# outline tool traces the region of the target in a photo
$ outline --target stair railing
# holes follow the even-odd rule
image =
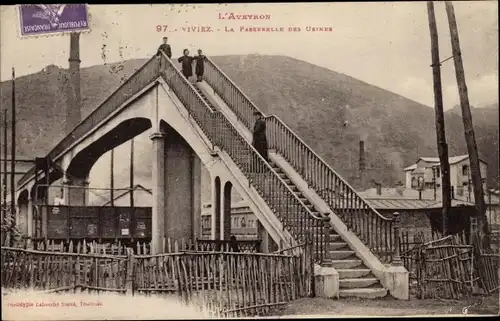
[[[269,148],[274,149],[285,158],[304,179],[343,221],[371,250],[382,262],[386,263],[391,261],[395,243],[392,218],[385,217],[372,207],[338,174],[282,121],[276,115],[265,117]],[[253,125],[253,113],[259,110],[242,91],[210,58],[206,57],[204,79],[235,113],[241,122],[251,129]]]
[[[314,244],[316,251],[316,258],[319,262],[324,259],[327,238],[323,236],[324,219],[314,214],[290,188],[271,166],[262,157],[251,144],[246,141],[228,119],[220,112],[212,109],[167,56],[163,55],[161,64],[163,69],[161,75],[214,146],[218,147],[226,152],[249,180],[259,194],[266,202],[286,228],[297,241],[304,241],[309,230],[313,232]]]

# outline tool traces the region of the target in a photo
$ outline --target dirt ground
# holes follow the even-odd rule
[[[330,317],[335,316],[405,316],[432,315],[499,315],[499,297],[497,295],[483,298],[476,297],[466,300],[432,300],[428,299],[424,300],[412,299],[408,301],[402,301],[391,298],[387,298],[375,300],[367,299],[347,299],[335,300],[320,298],[305,298],[292,302],[281,309],[278,315],[283,316],[326,316]]]

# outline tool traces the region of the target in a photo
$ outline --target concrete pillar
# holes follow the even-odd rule
[[[318,297],[322,297],[332,299],[339,299],[340,288],[339,277],[338,271],[332,267],[328,267],[317,265],[316,264],[314,268],[315,280],[315,292]]]
[[[192,237],[194,241],[195,240],[201,237],[201,207],[202,203],[201,196],[201,188],[202,166],[201,161],[197,155],[193,151],[192,158],[192,197],[193,205],[192,203],[193,221],[193,233]]]
[[[258,237],[261,241],[261,247],[260,251],[263,253],[269,253],[271,249],[270,250],[269,234],[265,228],[263,226],[259,220],[257,220],[256,224],[257,222]]]
[[[175,240],[185,239],[187,242],[192,237],[193,227],[193,173],[192,149],[184,140],[180,135],[173,131],[166,134],[165,147],[165,183],[166,187],[165,212],[165,237]]]
[[[33,227],[34,223],[33,219],[33,202],[31,197],[30,196],[28,200],[27,217],[28,224],[27,229],[27,235],[29,239],[32,239],[33,237]]]
[[[221,219],[220,215],[221,211],[220,207],[221,201],[221,182],[219,176],[212,180],[212,205],[211,209],[212,213],[212,240],[216,240],[220,239],[220,234],[221,229],[220,225]]]
[[[153,198],[152,211],[152,239],[151,250],[152,254],[158,254],[162,252],[163,238],[165,234],[165,134],[160,132],[151,134],[150,138],[152,141],[153,149],[152,179],[153,183],[152,194]]]
[[[221,199],[221,205],[222,203],[221,212],[221,228],[223,232],[221,239],[224,240],[229,240],[231,236],[231,197],[232,183],[228,181],[224,184],[224,188],[223,193],[221,193],[222,198]]]

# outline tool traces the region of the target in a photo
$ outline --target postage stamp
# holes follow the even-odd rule
[[[88,9],[86,4],[19,4],[20,31],[22,36],[36,36],[50,34],[73,32],[77,31],[81,32],[90,30]]]

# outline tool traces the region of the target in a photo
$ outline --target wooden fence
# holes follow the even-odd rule
[[[6,291],[21,288],[52,292],[82,289],[89,291],[108,291],[132,294],[139,293],[149,295],[156,294],[173,295],[179,297],[186,303],[205,309],[218,316],[245,316],[268,313],[274,308],[301,297],[313,295],[312,249],[310,244],[304,244],[292,249],[280,251],[294,253],[260,253],[201,251],[186,250],[155,255],[136,255],[131,249],[127,249],[127,255],[111,255],[92,253],[74,253],[42,251],[2,247],[2,286]]]
[[[489,294],[498,291],[500,288],[500,278],[499,274],[500,260],[500,254],[497,246],[487,249],[483,243],[484,239],[481,238],[478,233],[474,233],[472,237],[473,242],[476,256],[478,257],[477,262],[477,267],[479,274],[481,277],[481,287],[485,292]]]
[[[131,267],[127,256],[114,256],[98,254],[48,252],[2,247],[1,255],[2,263],[1,277],[3,289],[33,289],[53,292],[76,289],[78,288],[101,291],[126,292],[126,273]]]
[[[463,237],[454,235],[441,238],[434,236],[432,240],[425,240],[424,233],[415,233],[412,240],[409,233],[402,233],[400,246],[401,256],[404,265],[410,274],[410,292],[420,298],[450,298],[455,299],[467,297],[482,289],[482,294],[489,294],[499,289],[498,266],[499,254],[485,251],[480,245],[477,236],[473,236],[474,244],[466,244]]]
[[[60,240],[46,240],[34,242],[32,246],[28,247],[26,243],[20,247],[27,249],[52,252],[88,253],[118,255],[127,255],[127,248],[131,248],[136,255],[150,255],[151,242],[139,241],[125,243],[119,240],[113,243],[107,242],[99,242],[95,240],[90,241],[84,240],[75,242],[71,241],[68,242]],[[197,239],[195,243],[185,239],[174,240],[165,238],[162,245],[162,253],[171,253],[185,250],[206,251],[219,251],[236,252],[255,253],[260,252],[260,248],[261,240],[209,240]]]

